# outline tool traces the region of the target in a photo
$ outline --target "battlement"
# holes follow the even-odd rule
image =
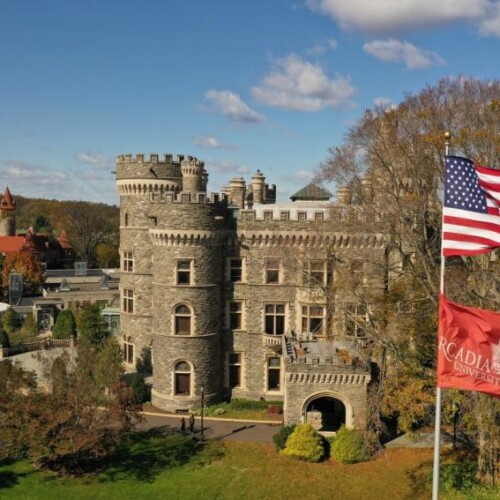
[[[190,192],[181,192],[177,193],[173,192],[155,192],[150,194],[150,203],[177,204],[209,204],[218,205],[222,207],[227,207],[227,196],[222,196],[218,193],[211,193],[210,196],[203,192],[192,193]]]
[[[140,153],[135,155],[130,154],[118,155],[116,158],[116,163],[119,164],[144,163],[167,164],[174,164],[180,166],[183,161],[194,162],[197,164],[205,164],[193,156],[164,154],[162,158],[156,153],[152,153],[148,156]]]

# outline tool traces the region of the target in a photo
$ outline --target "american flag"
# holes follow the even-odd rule
[[[442,243],[444,256],[482,254],[500,246],[500,171],[484,167],[476,166],[471,160],[454,156],[446,156],[445,161],[445,176],[443,218],[443,230]]]

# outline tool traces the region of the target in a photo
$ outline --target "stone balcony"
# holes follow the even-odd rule
[[[273,335],[263,334],[263,344],[268,347],[270,347],[273,349],[277,350],[277,351],[282,349],[283,339],[283,335]]]

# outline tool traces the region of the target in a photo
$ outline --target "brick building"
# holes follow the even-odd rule
[[[356,288],[380,290],[386,280],[387,226],[375,216],[371,202],[373,197],[371,179],[363,178],[363,199],[369,203],[352,205],[350,190],[340,189],[335,203],[330,203],[331,194],[312,184],[297,193],[286,203],[276,203],[276,188],[266,184],[264,175],[258,170],[248,184],[240,177],[231,179],[230,185],[219,194],[207,194],[208,175],[201,161],[191,157],[153,155],[124,155],[117,158],[116,179],[120,196],[121,310],[121,335],[129,363],[134,363],[145,348],[152,350],[153,368],[152,403],[158,407],[171,411],[187,410],[199,405],[202,388],[207,404],[233,397],[284,401],[285,422],[292,423],[306,419],[324,430],[335,430],[341,424],[362,427],[366,424],[367,387],[371,376],[362,353],[366,312],[356,297]]]

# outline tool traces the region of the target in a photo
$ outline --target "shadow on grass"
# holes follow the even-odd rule
[[[0,490],[4,489],[8,489],[13,487],[17,485],[20,481],[20,479],[24,478],[31,473],[25,472],[17,472],[13,470],[5,470],[5,468],[11,466],[16,462],[13,460],[5,460],[0,463],[0,467],[4,470],[0,470]]]
[[[109,458],[98,478],[99,482],[117,481],[131,479],[143,482],[153,482],[159,474],[171,469],[191,463],[201,466],[209,462],[215,457],[205,450],[205,446],[192,438],[169,433],[148,432],[135,434],[129,437],[129,442],[121,447],[116,454]]]

